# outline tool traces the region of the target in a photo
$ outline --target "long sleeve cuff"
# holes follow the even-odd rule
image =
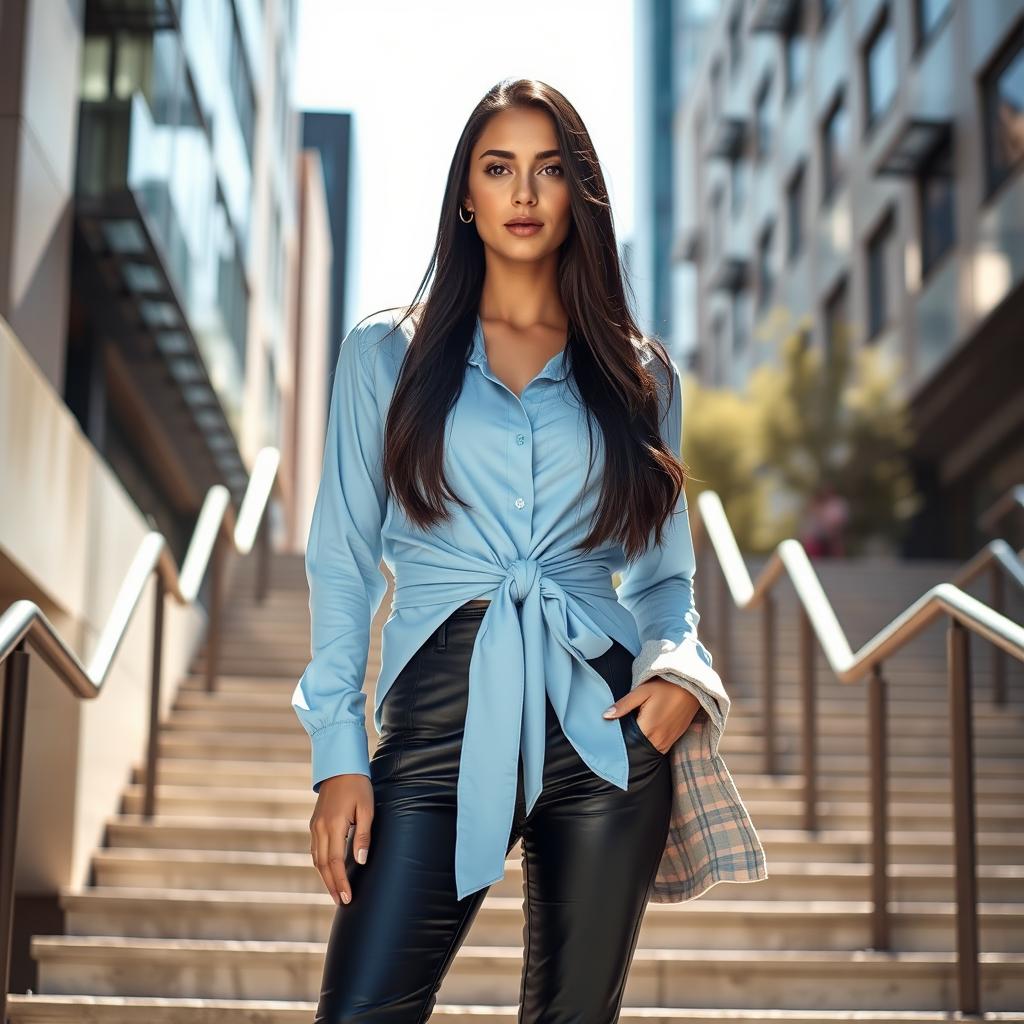
[[[725,728],[731,701],[718,674],[711,666],[711,657],[700,641],[692,637],[688,637],[679,643],[666,639],[645,640],[638,656],[634,660],[632,672],[632,689],[654,677],[664,678],[681,686],[697,698],[711,725],[712,754],[717,753],[718,743]]]
[[[365,724],[342,721],[329,724],[311,734],[312,760],[312,784],[314,792],[318,793],[321,782],[336,775],[353,773],[370,776],[368,745]]]

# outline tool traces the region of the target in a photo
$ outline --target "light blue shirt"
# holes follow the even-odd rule
[[[551,358],[518,397],[489,369],[482,326],[477,316],[462,389],[446,423],[446,471],[453,489],[471,508],[451,504],[452,520],[427,532],[413,525],[386,492],[382,474],[383,424],[413,326],[409,320],[386,338],[397,317],[383,312],[360,323],[343,340],[333,386],[323,464],[306,553],[310,597],[312,658],[297,685],[291,703],[311,739],[313,790],[325,779],[345,772],[370,775],[363,689],[372,620],[387,590],[381,557],[395,579],[392,611],[383,628],[381,669],[376,683],[374,722],[381,729],[381,705],[392,683],[425,640],[456,609],[473,598],[488,598],[469,667],[469,698],[458,780],[455,873],[458,900],[503,878],[522,752],[527,813],[532,810],[542,790],[548,695],[567,738],[594,773],[626,791],[630,766],[620,723],[601,716],[615,698],[603,677],[585,662],[606,652],[615,638],[637,658],[644,640],[669,640],[710,668],[713,659],[696,637],[699,616],[693,602],[694,554],[684,493],[660,543],[627,568],[621,544],[607,544],[586,555],[575,549],[596,512],[604,457],[602,429],[593,419],[594,464],[588,477],[588,434],[583,412],[564,376],[568,361],[563,351]],[[679,456],[682,421],[680,373],[673,362],[674,392],[660,428],[670,449]],[[641,351],[667,397],[667,373],[645,346]],[[623,572],[617,590],[611,579]]]

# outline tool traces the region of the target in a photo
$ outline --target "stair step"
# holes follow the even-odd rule
[[[92,862],[96,885],[185,889],[251,890],[281,892],[324,892],[322,880],[311,864],[306,833],[306,850],[154,849],[117,847],[96,850]],[[806,893],[807,898],[827,898],[831,886],[837,893],[854,890],[848,898],[867,898],[870,872],[869,863],[822,862],[804,849],[805,862],[784,855],[784,844],[775,845],[769,840],[766,844],[770,878],[755,885],[720,884],[715,890],[727,898],[764,899]],[[892,899],[907,900],[941,892],[944,899],[952,897],[953,873],[951,864],[890,864]],[[984,899],[1020,901],[1023,897],[1019,862],[1008,864],[981,863],[977,871]],[[494,884],[489,892],[498,896],[522,895],[521,844],[517,843],[505,863],[505,877]]]
[[[222,751],[234,758],[258,758],[255,752],[262,749],[265,758],[301,761],[308,756],[309,738],[297,720],[290,722],[284,719],[275,728],[226,730],[222,725],[178,724],[172,719],[161,726],[159,748],[162,756],[211,757]],[[890,749],[893,759],[926,757],[930,756],[945,759],[948,742],[944,736],[906,736],[891,738]],[[982,735],[975,738],[975,751],[983,759],[989,757],[1004,758],[1013,762],[1019,771],[1024,771],[1024,746],[1019,737]],[[762,759],[763,741],[759,736],[736,734],[727,731],[721,743],[722,754],[727,758],[745,755]],[[837,736],[827,739],[828,758],[861,754],[866,758],[867,737]],[[781,735],[777,737],[777,749],[785,764],[787,755],[801,757],[801,744],[797,737]]]
[[[192,729],[198,732],[230,728],[235,731],[274,732],[290,732],[300,727],[289,699],[256,707],[224,706],[211,705],[196,707],[178,702],[172,716],[162,727],[178,730]],[[920,714],[890,723],[890,745],[902,738],[927,738],[934,747],[937,737],[945,737],[948,716]],[[866,743],[868,731],[866,718],[836,714],[819,716],[817,731],[819,738],[850,738]],[[1024,716],[1008,715],[998,718],[993,717],[975,721],[975,735],[980,739],[1009,738],[1015,741],[1017,751],[1024,728]],[[763,714],[730,714],[727,733],[735,736],[756,737],[760,743],[763,732]],[[799,721],[794,718],[779,718],[777,736],[786,738],[790,742],[799,741]]]
[[[176,759],[166,761],[158,767],[159,785],[203,787],[213,785],[232,788],[237,791],[296,790],[312,792],[310,769],[307,763],[218,762],[199,760]],[[761,773],[742,776],[737,779],[744,797],[764,799],[801,799],[804,785],[801,775],[767,775]],[[945,804],[952,800],[948,781],[932,777],[899,777],[890,781],[889,798],[895,801],[911,800]],[[852,797],[866,800],[870,781],[862,776],[818,775],[818,786],[821,797],[827,800]],[[976,779],[975,791],[979,801],[1013,799],[1021,790],[1021,782],[1010,778],[985,777]],[[139,763],[133,767],[131,782],[137,785],[144,784],[145,766]]]
[[[97,887],[74,893],[62,891],[60,903],[66,914],[66,934],[81,936],[116,936],[318,942],[329,931],[336,906],[326,893],[284,893],[158,888]],[[670,948],[682,946],[696,928],[708,948],[801,949],[814,944],[829,950],[854,950],[870,946],[872,905],[867,901],[813,900],[721,900],[705,897],[691,905],[649,904],[639,938],[640,946]],[[951,903],[894,903],[890,905],[891,941],[894,948],[911,951],[947,951],[955,948],[956,907]],[[468,938],[480,945],[513,945],[523,937],[524,898],[487,895]],[[1024,953],[1024,903],[988,903],[982,905],[979,924],[981,950]]]
[[[9,996],[8,1013],[12,1024],[307,1024],[316,1011],[316,1003],[280,1000],[178,999],[108,996],[15,995]],[[626,1006],[621,1010],[620,1024],[796,1024],[857,1024],[948,1024],[950,1017],[946,1012],[843,1010],[838,1011],[753,1009],[688,1009]],[[430,1018],[450,1024],[518,1024],[517,1005],[471,1006],[437,1003]],[[995,1012],[973,1019],[978,1021],[1005,1022],[1024,1021],[1024,1012]]]
[[[96,851],[99,855],[123,848],[169,851],[184,849],[196,851],[215,850],[280,851],[309,854],[309,828],[302,822],[235,818],[230,822],[206,816],[156,817],[150,822],[139,815],[121,815],[107,819],[106,831],[108,846]],[[812,835],[800,829],[759,829],[759,835],[772,859],[783,861],[851,862],[862,863],[870,859],[871,835],[865,829],[825,830]],[[892,830],[888,833],[889,858],[892,863],[952,864],[952,835],[946,832],[907,832]],[[1024,858],[1024,839],[1018,835],[995,832],[978,834],[977,855],[979,864],[1020,864]]]
[[[854,1004],[875,1009],[941,1010],[954,1002],[956,961],[954,953],[809,950],[637,949],[627,983],[625,1001],[635,1006],[691,1005],[719,1008],[772,1006],[793,1009],[842,1009]],[[303,1000],[319,989],[326,944],[304,942],[56,936],[34,936],[30,950],[39,967],[39,989],[45,994],[62,994]],[[523,962],[522,946],[480,946],[465,944],[440,987],[439,1000],[461,1004],[510,1004],[518,998]],[[1024,1005],[1024,954],[986,952],[980,956],[981,981],[988,1009],[1017,1010]]]
[[[926,756],[890,755],[888,762],[890,778],[913,777],[950,778],[950,757],[937,753]],[[868,754],[836,754],[830,750],[826,757],[819,752],[819,764],[831,773],[867,778],[870,768]],[[975,771],[976,777],[1000,777],[1024,780],[1024,761],[1019,757],[986,757],[978,757]],[[733,776],[761,773],[764,767],[763,752],[743,751],[729,751],[723,738],[722,750]],[[777,770],[783,774],[797,774],[802,771],[802,755],[796,750],[781,752],[777,759]]]
[[[179,689],[174,702],[174,708],[193,710],[262,710],[283,708],[293,714],[289,703],[298,678],[275,682],[264,680],[243,689],[218,687],[213,693],[206,693],[204,682],[193,677],[191,684]],[[904,721],[927,720],[942,728],[949,721],[945,699],[931,706],[914,699],[891,699],[886,708],[894,729]],[[835,717],[862,723],[867,722],[866,691],[851,687],[846,697],[818,698],[817,709],[821,722]],[[1024,707],[996,707],[979,698],[972,710],[976,726],[1003,725],[1010,731],[1024,723]],[[745,696],[734,696],[729,722],[730,730],[739,721],[758,723],[764,720],[759,701]],[[801,705],[798,700],[786,698],[776,701],[776,714],[778,723],[793,722],[792,729],[797,730],[802,717]]]
[[[213,750],[205,743],[195,754],[189,754],[178,736],[168,741],[176,756],[162,759],[161,767],[170,770],[181,764],[199,764],[215,779],[222,769],[274,775],[286,773],[299,777],[304,773],[306,780],[310,779],[308,744],[302,757],[270,761],[263,752],[253,753],[254,745],[248,751],[240,747],[232,751]],[[946,785],[951,771],[948,757],[891,757],[889,766],[890,783],[894,784],[903,780],[926,780],[937,785]],[[1003,758],[977,757],[975,769],[975,780],[1000,779],[1014,783],[1017,792],[1024,788],[1024,758]],[[830,753],[827,759],[822,758],[820,778],[855,779],[862,785],[867,785],[869,766],[866,755],[836,757]],[[739,785],[747,778],[764,775],[764,759],[761,753],[733,753],[728,754],[728,764]],[[780,755],[778,777],[802,778],[802,757],[798,752]],[[376,742],[372,726],[368,725],[369,742],[372,748]]]
[[[308,818],[317,799],[312,790],[276,789],[242,792],[229,786],[192,787],[158,783],[156,790],[156,807],[161,816],[170,817],[181,814],[252,818],[264,817]],[[913,830],[951,827],[952,813],[951,803],[906,802],[890,801],[887,811],[892,828]],[[763,828],[799,828],[804,820],[800,801],[794,798],[777,800],[751,798],[744,800],[753,819]],[[831,829],[869,826],[871,810],[867,802],[848,800],[835,801],[819,800],[818,814],[821,827]],[[1024,832],[1017,805],[985,800],[978,803],[975,812],[978,827],[990,831]],[[143,807],[144,791],[141,785],[127,785],[124,790],[123,809],[128,813],[141,814]]]

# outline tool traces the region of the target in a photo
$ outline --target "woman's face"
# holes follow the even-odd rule
[[[542,259],[556,250],[566,238],[571,224],[569,187],[565,179],[553,122],[547,112],[534,108],[510,108],[491,117],[472,151],[468,176],[468,196],[463,203],[464,210],[475,212],[476,229],[485,245],[509,260],[532,261]],[[540,224],[539,228],[517,231],[510,221],[525,217]]]

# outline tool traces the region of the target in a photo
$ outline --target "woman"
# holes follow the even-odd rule
[[[729,702],[696,631],[692,545],[683,490],[679,372],[662,347],[644,338],[628,313],[605,185],[588,132],[568,100],[542,81],[499,82],[473,111],[456,149],[445,193],[428,300],[399,318],[380,313],[359,324],[343,341],[335,376],[323,469],[307,549],[313,654],[292,702],[311,739],[315,809],[310,823],[312,860],[338,906],[329,940],[316,1022],[410,1022],[427,1020],[447,970],[514,843],[522,840],[526,919],[520,1019],[536,1024],[616,1021],[646,904],[692,898],[718,881],[764,878],[764,854],[717,749]],[[373,711],[380,742],[369,759],[363,694],[371,621],[386,592],[381,556],[396,580]]]

